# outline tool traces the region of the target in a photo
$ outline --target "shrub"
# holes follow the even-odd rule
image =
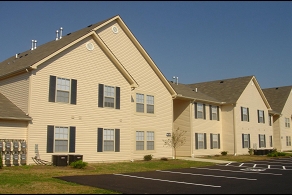
[[[166,161],[169,160],[165,157],[162,157],[161,159],[162,161]]]
[[[3,166],[2,157],[2,152],[0,150],[0,168],[1,170]]]
[[[223,151],[222,150],[221,155],[226,156],[227,155],[227,151]]]
[[[152,156],[154,155],[149,154],[151,155],[145,155],[144,158],[145,161],[148,161],[152,160]]]
[[[248,152],[251,156],[252,155],[254,154],[254,149],[250,148],[249,147]]]
[[[71,167],[76,168],[82,169],[86,167],[88,164],[87,162],[83,162],[82,160],[78,160],[73,162],[70,164]]]

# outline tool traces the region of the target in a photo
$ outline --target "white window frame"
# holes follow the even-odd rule
[[[136,131],[136,150],[139,151],[150,150],[154,150],[155,148],[155,132],[153,131],[146,131],[138,130],[140,131]]]
[[[198,143],[198,149],[205,149],[205,134],[203,133],[198,133],[198,141],[197,139]]]
[[[56,89],[56,102],[70,103],[70,88],[71,80],[69,79],[58,77],[57,76]]]
[[[290,119],[289,118],[285,118],[285,126],[286,128],[290,128]]]
[[[264,111],[262,110],[258,110],[258,119],[259,117],[258,122],[260,123],[264,123]]]
[[[155,96],[153,95],[138,93],[136,93],[136,112],[139,113],[154,114],[155,112],[155,106],[154,102]]]
[[[155,114],[154,113],[154,96],[152,95],[146,95],[147,107],[147,113]]]
[[[114,86],[104,85],[104,107],[115,108],[115,88]]]
[[[260,141],[259,139],[260,143],[259,144],[260,148],[265,148],[265,144],[266,140],[265,139],[265,135],[264,134],[260,134]]]
[[[219,135],[217,134],[212,134],[212,145],[213,149],[218,149],[219,147]]]
[[[211,112],[212,118],[212,120],[217,120],[218,118],[218,111],[217,106],[211,106],[211,110],[212,114]]]
[[[143,113],[144,113],[144,94],[138,93],[136,93],[136,112]]]
[[[68,152],[69,144],[69,127],[57,126],[55,126],[54,129],[54,151],[57,152]]]
[[[242,107],[242,114],[243,116],[242,117],[243,121],[248,121],[248,111],[247,107]]]
[[[204,119],[204,107],[202,103],[197,103],[196,107],[197,105],[197,110],[196,108],[197,112],[197,118],[200,119],[198,118],[203,119]]]
[[[291,146],[291,136],[286,136],[286,146]]]
[[[103,151],[107,152],[111,151],[115,151],[115,139],[114,134],[115,136],[115,130],[113,129],[103,129]]]
[[[244,148],[249,148],[250,143],[249,142],[249,134],[244,134],[243,137],[244,140],[243,141],[244,145],[243,143]]]

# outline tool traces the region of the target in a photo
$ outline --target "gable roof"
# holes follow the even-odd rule
[[[251,80],[253,80],[253,81],[268,109],[270,109],[270,106],[261,89],[255,77],[253,75],[251,76],[247,76],[234,78],[218,80],[205,82],[198,83],[188,84],[188,86],[199,91],[220,101],[220,102],[224,102],[227,104],[232,104],[236,103],[243,92]]]
[[[113,17],[98,23],[90,25],[84,28],[79,30],[72,33],[69,33],[61,38],[62,39],[54,40],[39,46],[35,49],[31,49],[21,53],[19,53],[17,58],[13,56],[7,59],[0,63],[0,79],[4,79],[7,77],[22,73],[28,70],[37,69],[38,65],[39,65],[54,56],[87,37],[92,36],[96,42],[97,41],[109,58],[111,58],[116,66],[121,72],[131,85],[133,87],[137,87],[138,85],[136,82],[123,66],[115,57],[95,33],[94,30],[103,26],[114,20],[119,18],[119,16],[115,16]]]
[[[205,94],[200,91],[197,91],[189,86],[185,84],[178,83],[176,84],[171,81],[169,81],[170,85],[173,87],[177,94],[178,95],[174,98],[183,99],[188,99],[194,101],[205,102],[217,104],[221,104],[224,102],[221,102],[218,100]]]
[[[28,116],[19,108],[14,104],[7,98],[4,95],[0,93],[0,119],[20,120],[31,121],[32,119],[32,118]]]
[[[280,87],[268,88],[262,89],[262,90],[265,95],[271,106],[274,111],[279,113],[280,114],[282,112],[286,102],[290,94],[291,94],[292,86],[284,86]]]

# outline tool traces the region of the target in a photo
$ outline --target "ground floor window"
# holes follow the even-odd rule
[[[196,144],[195,145],[196,149],[207,149],[207,146],[206,133],[195,133],[195,140]]]

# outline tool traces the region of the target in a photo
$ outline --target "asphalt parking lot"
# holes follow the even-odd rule
[[[292,158],[281,158],[268,160],[247,162],[245,163],[232,162],[205,167],[193,167],[181,169],[161,170],[143,172],[97,175],[72,176],[56,177],[66,181],[119,192],[125,194],[200,194],[204,193],[209,194],[291,194],[292,190]]]

